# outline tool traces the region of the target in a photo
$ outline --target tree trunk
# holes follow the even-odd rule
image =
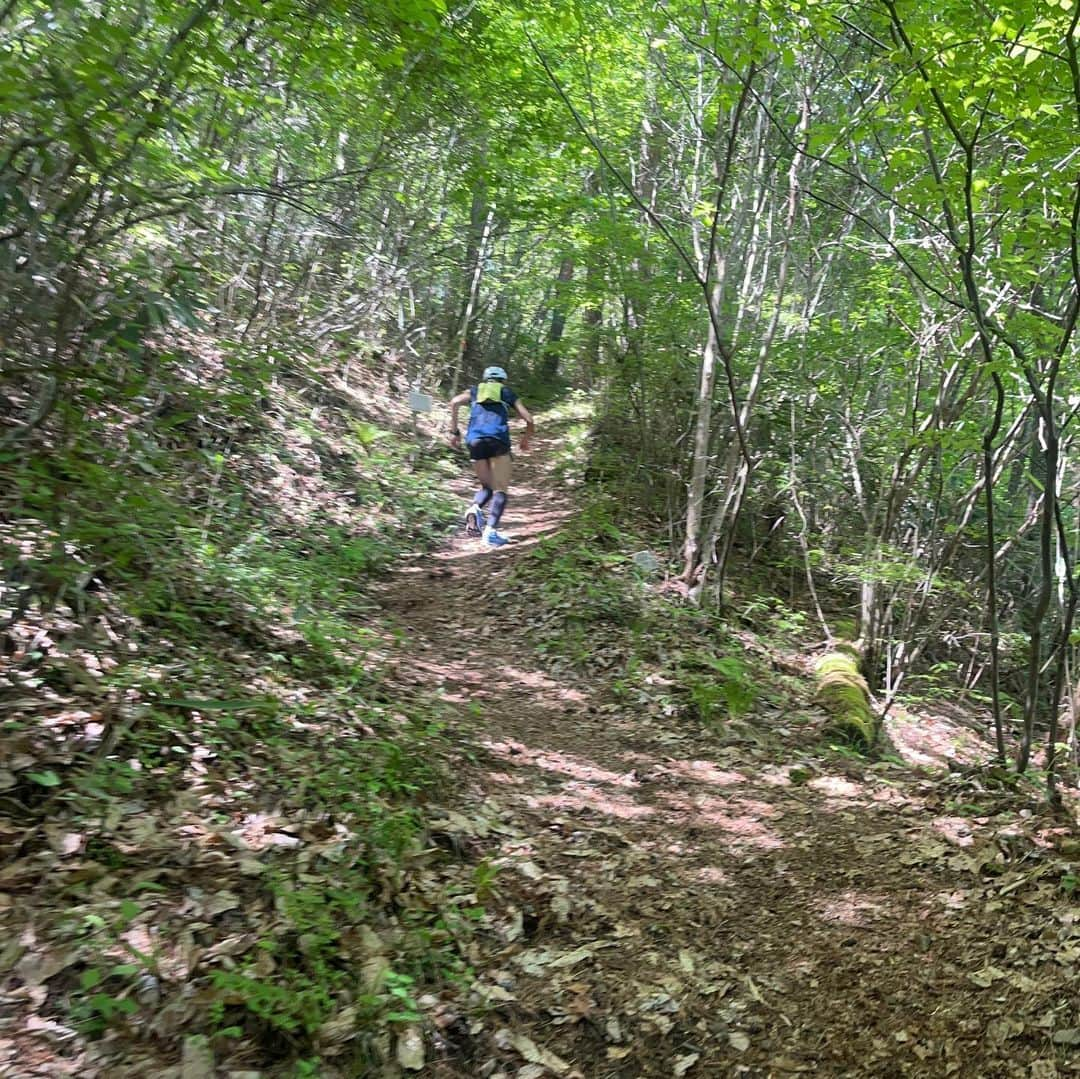
[[[561,343],[566,321],[566,287],[572,279],[574,268],[574,260],[572,256],[565,256],[561,262],[556,282],[551,320],[543,353],[541,368],[541,376],[549,382],[557,378],[561,354]]]
[[[456,340],[456,350],[451,387],[451,397],[457,394],[463,370],[470,327],[475,309],[487,253],[487,248],[496,209],[492,206],[487,212],[474,257],[470,282]]]

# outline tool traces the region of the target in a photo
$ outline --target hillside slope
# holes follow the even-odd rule
[[[25,648],[23,696],[8,696],[11,776],[3,827],[14,856],[0,873],[7,941],[0,1067],[7,1076],[428,1075],[435,1077],[884,1075],[1057,1076],[1078,1067],[1076,842],[1060,823],[1039,817],[1035,796],[961,760],[982,750],[942,716],[904,714],[892,730],[901,752],[873,762],[828,744],[812,695],[805,621],[769,597],[752,597],[725,622],[687,607],[631,558],[636,545],[598,494],[559,484],[565,420],[544,416],[535,452],[520,459],[505,527],[516,542],[495,552],[461,536],[384,561],[381,583],[369,567],[308,604],[337,603],[324,636],[297,633],[295,609],[265,608],[246,635],[228,621],[168,651],[134,621],[116,639],[159,649],[151,673],[137,681],[129,665],[91,664],[94,648],[66,643],[68,680],[34,726],[26,693],[43,690],[42,657]],[[462,462],[415,474],[448,523],[471,486]],[[269,598],[283,564],[270,559],[264,575]],[[304,580],[340,566],[322,560]]]
[[[891,729],[902,754],[873,764],[829,747],[811,697],[810,659],[794,638],[741,628],[733,634],[681,618],[654,586],[636,584],[632,561],[611,530],[554,487],[544,467],[556,440],[519,465],[523,487],[508,516],[523,542],[493,554],[458,540],[425,565],[403,572],[379,599],[407,636],[412,675],[459,709],[461,735],[480,746],[467,774],[472,805],[443,825],[458,845],[486,851],[495,873],[478,950],[471,1033],[444,1039],[445,1059],[428,1063],[429,1074],[447,1076],[893,1075],[1048,1076],[1080,1068],[1076,981],[1080,934],[1074,901],[1076,844],[1052,821],[1031,816],[1038,796],[1014,792],[962,758],[986,756],[967,730],[939,716],[902,713]],[[710,683],[724,687],[740,672],[747,700],[732,692],[704,705],[699,651],[715,649]]]

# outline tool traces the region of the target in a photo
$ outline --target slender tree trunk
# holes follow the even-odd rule
[[[710,447],[712,432],[712,402],[717,369],[717,355],[719,346],[713,322],[710,318],[700,366],[691,475],[685,521],[685,540],[683,552],[683,579],[691,583],[700,564],[701,546],[701,533],[704,517],[706,484],[710,469]],[[721,272],[713,282],[712,302],[718,306],[723,292],[723,276]]]
[[[573,278],[574,260],[572,256],[565,256],[561,261],[555,287],[552,315],[543,354],[541,369],[542,377],[548,381],[554,380],[558,374],[561,355],[560,348],[566,321],[566,296],[567,286]]]
[[[1053,413],[1053,385],[1051,381],[1050,392],[1039,400],[1040,424],[1040,437],[1045,465],[1045,473],[1040,520],[1039,564],[1041,579],[1032,620],[1025,691],[1022,736],[1017,758],[1017,771],[1023,773],[1028,766],[1034,737],[1035,720],[1038,712],[1042,655],[1043,624],[1051,602],[1054,570],[1053,557],[1053,540],[1056,517],[1056,491],[1058,479],[1058,458],[1059,444]],[[1029,373],[1029,381],[1034,382],[1034,376]]]
[[[470,326],[477,301],[487,253],[487,248],[495,214],[495,207],[490,207],[487,213],[480,236],[465,305],[458,331],[451,389],[451,396],[456,395],[462,375]]]
[[[1004,763],[1006,754],[1000,696],[1000,638],[996,570],[996,548],[994,486],[993,446],[1001,426],[1004,404],[1004,388],[996,371],[993,376],[995,391],[995,402],[992,422],[984,436],[982,445],[986,523],[986,544],[987,602],[989,629],[991,698],[996,750],[999,761]]]

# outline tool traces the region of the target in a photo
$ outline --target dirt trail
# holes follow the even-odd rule
[[[1080,1072],[1080,1054],[1059,1032],[1077,1027],[1075,988],[1080,933],[1054,881],[1029,871],[1038,861],[1003,862],[990,887],[980,871],[994,821],[946,807],[940,779],[820,754],[795,774],[772,738],[723,741],[684,721],[658,721],[612,705],[604,683],[551,676],[530,643],[506,579],[520,553],[563,522],[575,509],[544,472],[545,442],[520,462],[504,527],[522,540],[493,552],[464,537],[402,572],[383,593],[382,605],[406,631],[416,679],[458,707],[463,729],[483,750],[477,762],[462,765],[461,810],[487,814],[480,838],[500,868],[475,957],[482,1018],[424,1073],[439,1076],[786,1076],[1050,1076]],[[783,735],[783,716],[766,720]]]

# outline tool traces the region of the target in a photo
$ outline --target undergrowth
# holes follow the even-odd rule
[[[719,731],[749,714],[760,694],[760,675],[751,656],[721,617],[693,606],[659,588],[659,579],[633,557],[644,542],[620,521],[620,503],[592,487],[587,488],[581,511],[558,535],[544,539],[530,554],[520,559],[510,580],[515,593],[531,597],[531,630],[537,651],[554,663],[590,675],[604,674],[615,708],[634,706]]]
[[[292,1064],[315,1075],[336,1024],[347,1027],[356,1074],[387,1052],[374,1046],[390,1027],[415,1020],[418,986],[469,977],[462,951],[472,921],[459,904],[446,905],[438,887],[418,888],[401,869],[422,845],[426,805],[446,788],[441,703],[416,695],[402,700],[377,672],[392,642],[365,593],[396,559],[432,546],[457,517],[445,480],[455,466],[425,452],[406,432],[356,416],[343,400],[312,404],[312,387],[293,381],[268,400],[247,384],[239,361],[215,385],[192,384],[183,399],[156,397],[146,378],[88,392],[83,416],[58,415],[34,443],[0,459],[4,585],[0,615],[8,671],[0,695],[9,752],[0,771],[3,808],[26,827],[20,859],[37,908],[51,912],[36,931],[71,959],[68,975],[53,980],[42,1009],[92,1039],[113,1035],[137,1020],[165,1039],[201,1032],[218,1052],[243,1043],[261,1064]],[[95,869],[67,873],[64,841]],[[261,846],[260,830],[272,827],[275,843]]]

